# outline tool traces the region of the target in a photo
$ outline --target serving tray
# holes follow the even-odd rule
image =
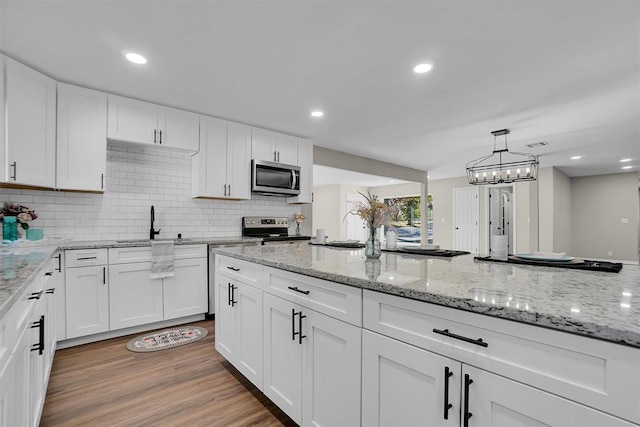
[[[429,249],[414,247],[400,247],[396,249],[382,249],[382,251],[389,252],[402,253],[418,255],[423,255],[443,257],[452,257],[460,255],[468,254],[471,252],[463,251],[452,250],[442,249]]]
[[[549,261],[525,259],[514,256],[509,256],[507,260],[494,259],[489,256],[476,256],[473,260],[480,261],[485,261],[502,263],[519,264],[550,267],[574,269],[581,270],[598,271],[616,273],[620,272],[623,266],[623,263],[615,263],[603,261],[589,260],[573,259],[566,262]]]

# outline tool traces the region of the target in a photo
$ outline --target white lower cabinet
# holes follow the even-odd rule
[[[234,278],[216,273],[216,320],[215,325],[216,349],[248,379],[259,389],[262,390],[263,382],[262,312],[263,302],[263,294],[261,290],[240,281]]]
[[[208,309],[207,286],[207,258],[195,258],[193,259],[178,259],[174,261],[174,267],[175,277],[163,278],[163,311],[165,320],[178,318],[196,314],[205,313]]]
[[[66,277],[66,335],[68,339],[109,331],[109,288],[106,265],[67,268],[65,273]]]
[[[141,263],[133,263],[110,265],[109,270],[110,283],[109,288],[109,329],[113,330],[151,323],[163,320],[163,298],[162,279],[150,279],[151,262],[143,262]]]
[[[264,393],[297,423],[304,425],[360,425],[361,345],[361,329],[357,327],[265,292],[263,297],[264,333]]]

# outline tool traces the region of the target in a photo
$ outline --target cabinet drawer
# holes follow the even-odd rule
[[[108,254],[107,249],[93,249],[71,250],[65,251],[65,255],[66,267],[76,267],[100,265],[105,265],[108,261]]]
[[[362,325],[362,289],[310,277],[273,268],[265,268],[263,284],[263,290],[309,308],[357,326]]]
[[[113,248],[109,249],[109,258],[110,264],[115,264],[139,262],[147,262],[151,261],[152,250],[150,246],[142,246],[138,247],[133,247]],[[203,258],[207,257],[207,245],[176,245],[174,248],[174,259]]]
[[[634,422],[640,422],[640,408],[637,404],[640,399],[640,350],[624,346],[525,324],[370,291],[364,291],[363,327],[434,352],[579,402]],[[481,340],[486,346],[461,339]]]
[[[261,265],[229,257],[223,255],[215,254],[215,272],[223,275],[243,282],[252,286],[260,288],[260,282],[262,271],[262,267]]]

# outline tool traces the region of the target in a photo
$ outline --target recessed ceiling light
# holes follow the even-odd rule
[[[142,65],[147,63],[147,59],[145,57],[138,53],[127,50],[123,50],[122,53],[125,57],[128,60],[133,63],[140,65]]]
[[[313,117],[322,117],[324,115],[323,111],[319,110],[314,110],[309,114]]]
[[[631,158],[624,158],[626,159],[621,159],[620,161],[621,163],[633,161],[632,160]]]
[[[413,70],[415,73],[420,74],[426,73],[432,70],[433,68],[433,64],[429,63],[423,63],[416,65]]]
[[[582,156],[578,156],[580,155],[577,156],[573,156],[569,159],[573,160],[577,160],[582,158]]]
[[[620,169],[626,170],[627,169],[631,169],[634,167],[632,166],[628,165],[630,166],[624,166]]]

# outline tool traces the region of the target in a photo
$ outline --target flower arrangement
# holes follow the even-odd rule
[[[389,207],[378,199],[377,195],[371,195],[368,191],[366,196],[365,194],[358,192],[364,197],[367,202],[356,202],[353,210],[347,213],[360,216],[365,222],[370,230],[375,230],[385,225],[390,225],[392,213]]]
[[[301,222],[306,218],[300,213],[296,213],[292,215],[294,220],[297,224],[303,223]]]
[[[16,222],[25,230],[29,228],[29,222],[38,218],[38,217],[35,211],[25,206],[7,203],[5,203],[4,208],[0,212],[0,221],[6,216],[16,216]]]

